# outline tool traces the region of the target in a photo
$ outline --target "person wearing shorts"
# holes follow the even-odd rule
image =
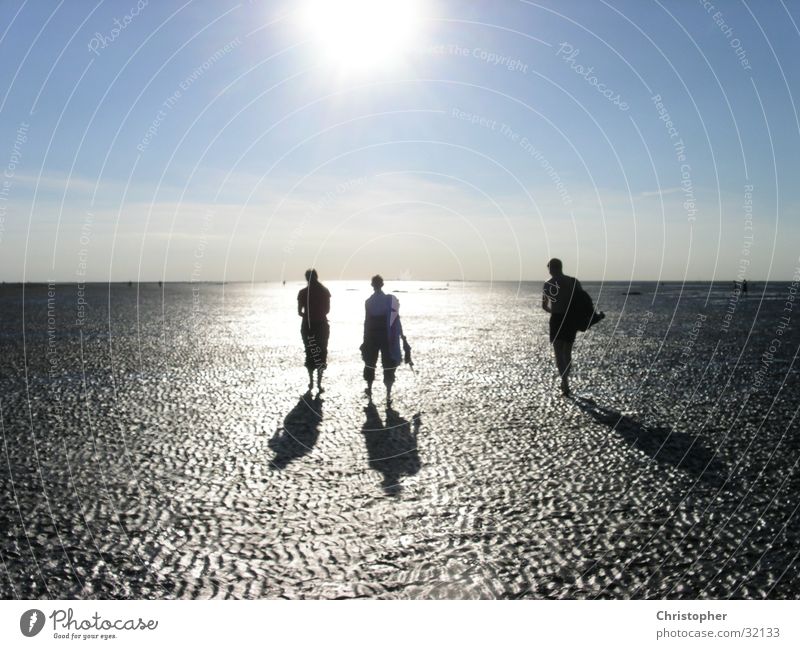
[[[363,375],[367,385],[365,393],[371,400],[377,362],[380,355],[383,372],[383,381],[387,391],[387,405],[391,400],[391,392],[395,379],[396,368],[403,362],[398,346],[393,345],[393,337],[397,337],[397,343],[402,335],[402,328],[398,315],[399,304],[395,296],[385,294],[382,289],[384,282],[380,275],[375,275],[371,281],[373,295],[365,301],[364,337],[361,350],[364,367]]]

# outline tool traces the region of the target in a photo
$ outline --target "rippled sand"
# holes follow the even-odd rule
[[[637,286],[603,285],[599,301],[609,317],[575,346],[574,399],[560,397],[536,285],[476,285],[389,283],[387,289],[397,291],[418,371],[401,368],[391,410],[379,386],[373,408],[366,407],[358,349],[366,284],[334,283],[327,392],[304,395],[306,379],[294,300],[299,285],[171,285],[89,286],[84,327],[75,325],[77,286],[58,286],[48,326],[47,287],[28,287],[23,307],[21,287],[0,288],[2,459],[0,463],[0,593],[3,597],[302,598],[396,597],[401,598],[794,598],[800,594],[798,376],[794,358],[800,337],[796,326],[784,329],[772,361],[761,363],[780,322],[786,285],[772,285],[763,300],[759,285],[736,308],[730,329],[722,330],[730,287]],[[596,299],[602,287],[588,284]]]

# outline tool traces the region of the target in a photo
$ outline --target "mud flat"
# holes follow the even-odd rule
[[[636,284],[642,294],[630,299],[627,285],[586,284],[609,317],[577,342],[572,400],[559,395],[536,284],[490,284],[429,283],[397,282],[405,328],[414,350],[417,374],[401,368],[391,409],[378,388],[373,408],[364,399],[358,348],[366,285],[334,282],[327,392],[307,395],[294,297],[299,285],[86,285],[80,306],[75,285],[0,287],[2,457],[0,463],[0,595],[7,598],[352,598],[796,598],[800,593],[798,374],[794,359],[800,339],[795,322],[780,327],[785,284],[756,287],[730,311],[729,286]]]

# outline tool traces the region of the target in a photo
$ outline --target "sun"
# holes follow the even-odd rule
[[[312,41],[322,62],[332,66],[342,73],[361,72],[383,68],[400,63],[413,48],[420,32],[423,19],[423,9],[421,0],[309,0],[302,10],[301,21]]]

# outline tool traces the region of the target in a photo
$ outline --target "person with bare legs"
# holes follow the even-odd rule
[[[330,330],[327,318],[330,308],[330,292],[318,279],[318,275],[316,269],[308,269],[305,274],[307,286],[299,291],[297,298],[298,315],[302,318],[301,325],[301,335],[305,350],[305,363],[309,376],[308,391],[313,390],[315,369],[317,374],[317,385],[319,392],[323,392],[321,381],[324,371],[327,367],[327,355]]]
[[[381,275],[375,275],[371,281],[373,295],[365,301],[364,339],[360,349],[365,366],[363,375],[367,385],[365,392],[371,402],[372,396],[372,388],[379,353],[383,370],[383,379],[387,394],[387,406],[391,401],[391,392],[395,377],[396,369],[403,361],[400,339],[404,337],[399,316],[399,302],[394,295],[384,293],[382,289],[384,283]]]

